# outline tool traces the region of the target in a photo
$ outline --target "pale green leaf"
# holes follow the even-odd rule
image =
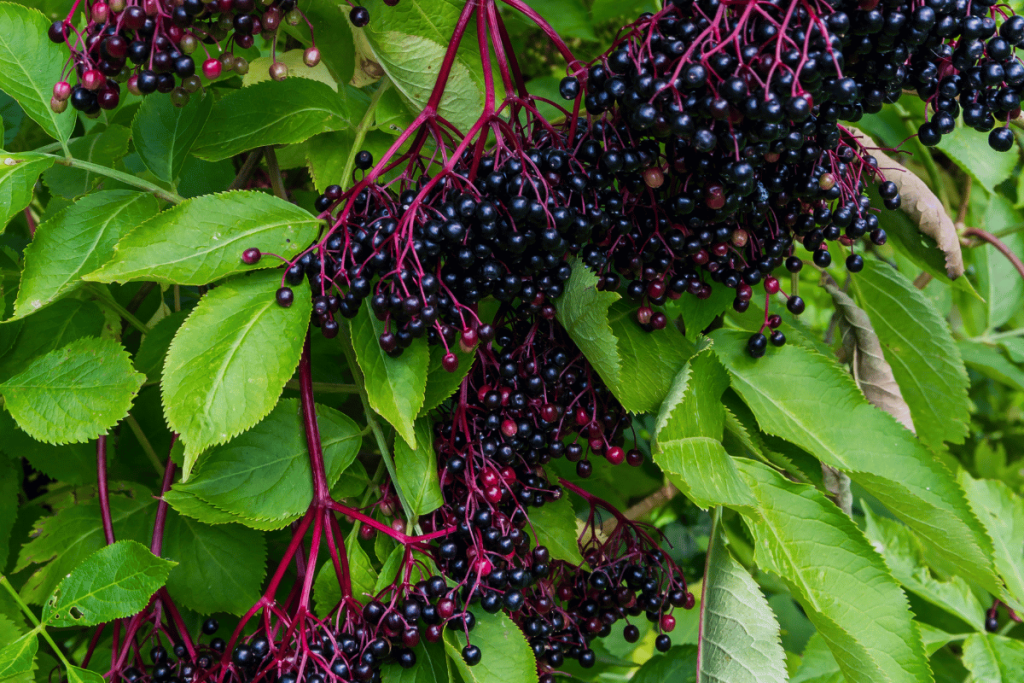
[[[204,96],[198,93],[191,97],[189,103],[183,107],[174,105],[169,97],[144,97],[132,123],[132,134],[136,150],[145,165],[156,177],[165,182],[174,182],[178,177],[193,145],[198,138],[207,122],[213,109],[213,95]]]
[[[224,443],[256,424],[270,413],[298,364],[312,306],[307,283],[295,288],[295,303],[289,309],[277,305],[274,294],[279,283],[279,275],[274,271],[231,280],[207,293],[178,331],[167,354],[161,387],[165,416],[170,427],[180,434],[185,446],[183,481],[187,479],[197,456],[208,447]]]
[[[103,683],[105,680],[101,674],[94,671],[73,666],[67,667],[68,683]]]
[[[146,547],[136,541],[122,540],[105,547],[89,556],[65,578],[43,608],[41,620],[47,626],[89,626],[136,614],[147,605],[152,594],[164,585],[175,563],[156,556]]]
[[[302,78],[320,82],[330,87],[337,93],[339,84],[331,75],[326,64],[322,61],[313,67],[306,66],[304,59],[305,49],[293,49],[287,51],[279,52],[272,57],[267,55],[251,61],[249,65],[249,70],[243,77],[243,87],[248,87],[257,83],[271,80],[269,67],[274,63],[283,64],[287,67],[287,78]],[[318,40],[318,47],[322,41]]]
[[[780,640],[780,627],[760,588],[743,566],[733,558],[726,545],[725,536],[721,528],[721,510],[716,510],[714,518],[706,562],[700,613],[701,621],[697,663],[697,682],[704,683],[727,681],[734,683],[782,683],[787,680],[784,652]]]
[[[963,644],[963,663],[971,674],[970,683],[1015,683],[1020,680],[1021,674],[1024,669],[1024,645],[1021,641],[991,634],[977,633],[968,637]]]
[[[536,545],[542,545],[548,548],[552,559],[564,561],[574,566],[584,565],[584,561],[579,549],[577,519],[569,497],[564,494],[560,499],[547,503],[531,512],[525,530],[534,540]]]
[[[802,660],[798,669],[790,679],[790,683],[846,683],[846,679],[842,674],[839,666],[820,633],[815,633],[808,641],[802,656]]]
[[[80,339],[35,360],[23,371],[0,385],[0,394],[4,395],[5,405],[20,427],[35,439],[49,443],[83,442],[104,434],[127,415],[133,399],[146,378],[133,370],[129,356],[122,346],[112,340]]]
[[[1004,596],[1015,610],[1024,610],[1024,500],[1001,481],[986,479],[974,479],[964,470],[960,470],[958,477],[972,507],[986,529],[993,542],[994,550],[993,556],[996,569],[1003,580],[1010,597]]]
[[[187,200],[139,225],[117,244],[113,258],[97,270],[86,275],[83,279],[101,282],[128,282],[141,280],[172,284],[204,285],[234,274],[265,268],[276,268],[281,262],[268,256],[251,267],[240,261],[245,249],[254,248],[291,258],[307,247],[315,236],[320,221],[303,209],[268,194],[252,191],[233,191]]]
[[[24,209],[32,200],[35,185],[40,175],[53,164],[53,158],[45,155],[33,153],[12,154],[0,153],[0,233],[2,233],[7,224],[13,216]]]
[[[79,285],[81,275],[90,273],[112,257],[115,245],[129,230],[158,212],[158,203],[152,195],[128,190],[114,190],[90,194],[55,214],[38,226],[33,240],[25,250],[25,264],[13,319],[23,317],[32,313],[74,290]]]
[[[477,620],[476,626],[470,634],[470,642],[481,649],[482,657],[481,662],[472,667],[467,666],[460,652],[467,643],[465,631],[445,631],[444,642],[446,650],[466,683],[537,683],[538,679],[535,657],[523,633],[515,623],[502,612],[491,615],[478,610],[474,612]]]
[[[995,592],[1000,591],[990,562],[991,544],[951,472],[891,416],[870,405],[851,378],[836,362],[810,351],[787,346],[754,360],[746,351],[746,334],[720,329],[712,334],[715,352],[730,373],[732,385],[754,413],[762,429],[805,449],[823,462],[848,474],[852,480],[876,497],[925,541],[936,557],[965,577]]]
[[[373,315],[369,306],[363,306],[350,324],[351,338],[357,361],[364,376],[369,402],[373,409],[391,423],[410,447],[417,448],[414,421],[424,403],[429,355],[425,339],[417,339],[397,358],[391,358],[380,348],[379,337],[384,330],[384,324]]]
[[[68,54],[66,46],[53,44],[47,37],[47,31],[52,21],[37,10],[4,2],[0,4],[0,89],[16,99],[27,115],[39,124],[47,134],[56,139],[66,141],[75,127],[76,117],[72,110],[58,115],[50,107],[53,84],[60,80]]]
[[[428,419],[422,418],[415,422],[416,442],[416,449],[411,448],[402,438],[395,439],[394,455],[397,478],[396,485],[403,493],[406,500],[415,516],[422,516],[439,508],[444,502],[441,492],[438,476],[437,457],[434,452],[432,425]]]
[[[0,680],[6,680],[17,675],[32,671],[35,667],[35,660],[38,649],[38,641],[37,634],[33,631],[7,643],[0,651]]]

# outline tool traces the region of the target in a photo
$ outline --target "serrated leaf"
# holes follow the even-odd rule
[[[39,124],[49,136],[66,142],[75,126],[76,117],[74,112],[54,113],[50,107],[53,83],[59,80],[67,58],[67,48],[53,43],[47,39],[47,31],[52,21],[37,10],[5,2],[0,4],[0,89],[16,99],[27,115]]]
[[[790,482],[781,475],[754,461],[738,460],[737,464],[759,504],[757,514],[747,519],[747,527],[754,540],[756,562],[760,568],[774,573],[785,582],[825,640],[850,683],[875,683],[880,680],[896,683],[925,683],[933,679],[905,597],[880,558],[854,523],[820,492],[813,487]]]
[[[0,358],[0,382],[4,381],[21,371],[32,361],[49,352],[63,347],[76,340],[101,336],[104,325],[104,314],[94,302],[76,299],[60,300],[22,321],[0,325],[0,331],[12,325],[21,327],[11,349]]]
[[[1003,580],[1010,597],[1002,596],[1016,610],[1024,609],[1024,535],[1024,500],[1001,481],[986,479],[975,479],[962,469],[958,473],[958,478],[972,507],[986,529],[994,547],[993,558],[996,569]]]
[[[169,97],[144,98],[132,123],[132,136],[135,143],[135,148],[146,167],[159,179],[172,184],[178,177],[193,145],[199,137],[213,110],[214,96],[195,94],[184,107],[175,106]]]
[[[866,517],[865,534],[885,560],[893,575],[905,588],[925,600],[958,617],[980,631],[984,629],[985,610],[966,581],[955,575],[943,582],[935,578],[926,564],[923,552],[917,540],[909,530],[893,520],[875,515],[866,503],[861,503]]]
[[[990,193],[994,193],[996,186],[1011,177],[1019,161],[1019,147],[1015,146],[1012,150],[1004,153],[993,153],[988,143],[988,134],[974,130],[961,123],[951,133],[943,135],[937,147]]]
[[[636,321],[635,306],[625,301],[618,301],[608,310],[608,317],[616,343],[621,366],[619,380],[610,386],[612,392],[628,411],[634,413],[653,412],[659,407],[672,384],[673,378],[690,355],[691,347],[674,326],[668,326],[664,330],[649,332],[642,329]]]
[[[701,604],[697,667],[697,683],[724,681],[732,683],[784,683],[788,678],[785,665],[785,654],[781,645],[779,624],[760,588],[742,565],[734,559],[726,546],[725,536],[721,527],[721,510],[715,510],[706,563]]]
[[[805,449],[821,461],[844,472],[889,508],[895,515],[919,534],[936,556],[957,572],[998,594],[999,588],[990,561],[991,543],[968,505],[963,491],[945,466],[891,416],[868,404],[850,376],[837,363],[810,351],[787,346],[755,360],[746,353],[746,334],[719,329],[711,335],[715,342],[713,349],[730,374],[732,385],[751,409],[762,429]]]
[[[655,428],[654,459],[675,486],[697,505],[704,508],[720,505],[747,506],[754,503],[748,487],[737,470],[732,458],[725,450],[721,442],[724,433],[725,415],[722,396],[728,385],[728,378],[719,362],[710,351],[703,351],[690,360],[677,375],[659,413]]]
[[[410,447],[417,448],[414,421],[423,405],[427,380],[428,350],[424,339],[417,339],[397,358],[391,358],[380,347],[378,339],[385,327],[369,310],[370,306],[363,306],[350,323],[350,334],[357,362],[364,376],[369,403],[373,409],[391,423]]]
[[[284,527],[305,513],[313,499],[313,488],[307,440],[297,399],[282,399],[268,416],[252,428],[223,445],[214,447],[201,456],[188,482],[174,484],[166,499],[184,514],[191,513],[178,505],[182,495],[191,496],[253,528],[270,530]],[[362,439],[359,428],[344,413],[317,404],[316,409],[328,486],[333,485],[357,456]]]
[[[25,265],[12,320],[31,314],[74,290],[80,283],[80,276],[92,272],[112,257],[115,245],[129,230],[158,212],[158,203],[152,195],[128,190],[113,190],[90,194],[52,216],[38,226],[33,240],[25,250]]]
[[[428,419],[422,418],[415,422],[416,444],[415,451],[402,438],[396,439],[394,449],[395,464],[397,479],[396,484],[401,491],[415,516],[422,516],[439,508],[444,502],[441,492],[438,476],[437,456],[434,452],[432,425]]]
[[[418,413],[418,417],[422,417],[439,406],[456,392],[464,379],[473,368],[476,356],[474,352],[465,353],[457,345],[450,350],[458,359],[458,366],[455,372],[448,372],[442,365],[443,356],[447,353],[442,346],[433,345],[429,347],[430,363],[427,375],[424,400],[423,404]]]
[[[480,648],[483,654],[480,662],[472,667],[467,666],[460,652],[467,643],[465,632],[445,630],[444,637],[445,649],[466,683],[537,683],[538,677],[536,661],[532,650],[523,633],[515,623],[504,613],[489,614],[476,611],[476,626],[470,634],[470,642]]]
[[[373,595],[378,576],[369,557],[358,542],[358,530],[354,529],[345,541],[352,595],[358,601],[365,602]],[[329,559],[321,567],[314,582],[313,593],[317,615],[324,619],[341,600],[341,590],[333,564]]]
[[[867,314],[825,273],[821,283],[831,296],[836,309],[845,360],[850,364],[855,381],[871,404],[891,415],[907,429],[914,431],[914,425],[910,410],[895,379],[892,369],[886,359],[878,337]]]
[[[934,448],[941,449],[943,440],[961,444],[968,431],[969,405],[967,394],[969,380],[947,323],[928,298],[902,275],[883,262],[868,260],[863,271],[852,278],[852,285],[859,305],[867,314],[882,346],[882,350],[907,403],[919,438]]]
[[[1021,672],[1024,671],[1024,645],[1021,641],[992,634],[976,633],[968,637],[963,644],[963,663],[971,673],[971,682],[976,683],[1011,683],[1019,680]]]
[[[449,683],[451,679],[451,669],[444,645],[440,642],[425,642],[415,649],[416,663],[411,667],[406,669],[397,664],[391,663],[382,667],[381,671],[383,683]]]
[[[46,155],[31,153],[14,154],[0,153],[0,233],[2,233],[7,224],[13,216],[28,206],[32,199],[35,185],[40,175],[53,165],[53,158]]]
[[[167,353],[174,337],[189,314],[189,310],[183,310],[172,313],[163,318],[150,328],[150,332],[144,337],[134,358],[134,367],[147,376],[147,382],[152,383],[159,381],[163,370]]]
[[[68,683],[103,683],[104,679],[102,675],[94,671],[73,666],[67,666]]]
[[[104,434],[127,414],[133,399],[144,381],[144,376],[133,370],[129,356],[122,346],[112,340],[94,339],[80,339],[35,360],[23,371],[0,385],[0,392],[4,397],[6,407],[22,429],[39,441],[50,443],[83,442]]]
[[[274,294],[281,280],[275,271],[230,280],[206,294],[177,333],[167,354],[161,387],[165,416],[170,427],[180,434],[186,448],[182,479],[186,481],[198,455],[208,447],[224,443],[256,424],[270,413],[298,364],[312,307],[307,283],[295,287],[295,302],[288,308],[278,306]]]
[[[790,683],[846,683],[834,656],[819,633],[815,633],[808,641],[803,653],[801,662],[799,667],[790,680]]]
[[[178,563],[167,576],[167,589],[173,600],[202,615],[220,612],[242,615],[259,599],[261,586],[266,572],[266,544],[262,533],[240,526],[212,526],[175,514],[169,516],[166,524],[161,556]]]
[[[215,104],[212,115],[193,148],[195,156],[210,161],[218,161],[261,146],[300,143],[319,133],[347,129],[352,123],[353,115],[345,89],[337,92],[328,85],[307,79],[292,78],[282,82],[268,81],[237,90],[223,97]]]
[[[633,683],[664,683],[670,681],[674,683],[695,683],[696,679],[697,655],[697,648],[691,644],[673,646],[668,652],[654,656],[642,665],[629,680]]]
[[[576,515],[568,496],[564,494],[560,499],[550,502],[531,512],[525,531],[534,539],[535,544],[547,547],[553,559],[564,561],[574,566],[584,565],[584,560],[579,550],[577,523]]]
[[[34,630],[10,642],[0,650],[0,680],[5,680],[17,675],[32,671],[35,667],[35,660],[38,649],[38,640],[37,635]]]
[[[564,293],[556,302],[557,318],[586,357],[589,362],[609,385],[617,384],[621,371],[621,361],[608,316],[609,308],[621,298],[617,293],[597,290],[597,277],[576,258],[571,261],[572,271],[569,279],[565,284]]]
[[[95,444],[87,443],[59,445],[46,444],[31,438],[19,428],[13,418],[6,411],[0,411],[0,451],[14,457],[23,457],[37,470],[56,480],[75,485],[96,483],[96,451]]]
[[[278,266],[280,261],[269,256],[250,267],[241,261],[242,252],[253,247],[290,259],[306,248],[315,237],[320,222],[305,210],[274,196],[254,191],[233,191],[187,200],[139,225],[117,244],[113,258],[97,270],[82,278],[99,282],[128,282],[141,280],[172,284],[204,285],[234,274]]]
[[[685,327],[685,338],[692,342],[696,342],[704,330],[720,315],[730,309],[735,296],[734,291],[725,287],[713,287],[710,298],[703,299],[687,294],[680,296],[676,301],[671,301],[666,305],[666,309],[679,314]]]
[[[113,124],[101,132],[89,134],[73,140],[68,144],[73,158],[111,168],[128,153],[131,131],[125,126]],[[43,180],[53,194],[70,200],[82,195],[91,190],[103,181],[109,184],[121,185],[94,171],[62,165],[56,165],[43,173]]]
[[[146,547],[136,541],[122,540],[107,546],[92,554],[65,578],[43,608],[41,622],[48,626],[87,626],[99,624],[140,612],[147,605],[152,594],[164,585],[175,563],[156,556]]]
[[[979,342],[960,340],[956,345],[966,365],[976,371],[996,381],[1024,392],[1024,371],[1009,361],[1000,351]]]

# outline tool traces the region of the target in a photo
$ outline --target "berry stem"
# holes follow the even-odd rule
[[[98,437],[96,450],[97,456],[97,469],[98,493],[102,523],[105,541],[107,545],[113,544],[115,540],[111,517],[107,476],[107,435]]]
[[[313,479],[314,491],[312,507],[321,508],[328,504],[331,498],[327,481],[321,441],[316,416],[312,383],[311,360],[311,349],[310,336],[307,332],[299,365],[300,393],[300,399]],[[320,525],[318,521],[313,534],[319,535]]]
[[[974,237],[990,244],[1009,260],[1020,275],[1024,280],[1024,262],[1001,240],[996,236],[989,232],[978,228],[968,227],[961,233],[966,237]]]
[[[126,321],[143,334],[150,334],[150,328],[117,302],[105,287],[96,283],[88,283],[88,288],[97,299],[103,304],[120,315]]]
[[[265,148],[261,147],[251,152],[247,157],[235,178],[226,190],[230,191],[243,189],[248,183],[259,164],[264,152]]]
[[[367,133],[375,121],[375,112],[381,98],[392,87],[392,81],[385,75],[372,97],[367,109],[355,130],[355,136],[341,177],[343,182],[348,182],[352,177],[356,157],[362,146]]]

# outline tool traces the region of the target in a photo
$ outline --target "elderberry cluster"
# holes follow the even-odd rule
[[[275,34],[282,21],[295,26],[305,18],[294,0],[100,0],[92,3],[87,11],[85,31],[79,32],[71,15],[52,24],[47,34],[54,43],[67,43],[71,50],[70,64],[77,78],[75,86],[63,79],[54,86],[51,108],[58,113],[65,111],[68,105],[88,115],[117,108],[122,82],[132,94],[169,93],[175,106],[184,106],[203,85],[198,70],[209,80],[215,80],[225,72],[248,73],[249,63],[233,53],[233,46],[243,49],[252,47],[255,35]],[[314,45],[305,50],[304,62],[311,67],[320,63],[320,52]],[[270,68],[270,74],[276,81],[287,77],[287,66],[275,61]],[[213,57],[207,46],[222,48],[218,57]]]

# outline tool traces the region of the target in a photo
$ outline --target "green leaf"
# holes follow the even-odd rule
[[[326,64],[322,61],[312,68],[306,65],[304,60],[305,50],[299,48],[286,51],[278,51],[275,56],[265,55],[249,63],[249,70],[243,77],[243,87],[248,87],[254,84],[271,80],[269,67],[274,63],[282,63],[288,69],[287,78],[304,78],[319,82],[327,85],[337,92],[338,88],[338,83],[331,75]]]
[[[1024,392],[1024,371],[1012,363],[998,350],[978,342],[960,340],[957,346],[966,365],[976,371],[996,381]]]
[[[212,112],[214,98],[210,95],[203,96],[196,94],[184,108],[174,105],[169,97],[144,98],[132,122],[132,134],[136,150],[147,168],[161,181],[172,183],[178,178],[193,145],[199,137]]]
[[[313,499],[312,475],[307,442],[297,399],[282,399],[268,416],[251,429],[223,445],[214,447],[202,455],[188,481],[174,484],[164,498],[185,515],[191,512],[178,506],[183,496],[196,498],[247,526],[265,530],[282,528],[305,513]],[[333,485],[356,457],[362,440],[360,431],[354,422],[344,414],[325,406],[316,405],[316,413],[321,439],[328,486]],[[201,521],[218,523],[200,516]]]
[[[267,256],[254,266],[247,266],[241,260],[242,251],[254,247],[289,259],[307,247],[315,237],[319,221],[303,209],[273,196],[253,191],[234,191],[187,200],[139,225],[117,244],[113,258],[99,269],[87,275],[83,279],[101,282],[128,282],[141,280],[172,284],[204,285],[231,275],[262,268],[276,268],[281,261]]]
[[[161,388],[165,416],[170,427],[180,434],[185,446],[185,461],[182,477],[186,481],[198,455],[209,446],[221,444],[250,428],[270,413],[298,364],[312,307],[307,283],[296,288],[294,304],[289,309],[277,305],[274,294],[280,281],[276,271],[231,280],[206,294],[179,330],[167,354]]]
[[[417,339],[397,358],[391,358],[380,348],[379,337],[385,327],[371,312],[369,306],[363,306],[350,324],[351,338],[357,361],[365,377],[365,382],[369,403],[374,410],[390,422],[411,448],[417,448],[414,421],[424,403],[429,355],[425,339]]]
[[[725,536],[721,526],[721,510],[715,511],[706,563],[701,604],[701,622],[697,661],[698,683],[725,681],[732,683],[782,683],[788,679],[785,664],[785,654],[781,645],[779,624],[760,588],[744,567],[735,560],[726,546]]]
[[[732,385],[751,409],[762,429],[801,447],[829,465],[845,472],[918,533],[934,554],[958,573],[997,593],[999,589],[990,563],[991,543],[968,505],[963,491],[947,468],[891,416],[870,405],[847,373],[836,363],[813,352],[788,345],[755,361],[746,351],[746,334],[720,329],[712,334],[715,352],[730,373]]]
[[[695,343],[704,330],[720,315],[730,309],[735,296],[733,290],[723,287],[713,287],[711,296],[705,300],[687,294],[674,301],[670,301],[666,308],[681,315],[685,328],[685,338]]]
[[[0,451],[16,458],[23,457],[37,470],[56,480],[75,485],[94,484],[96,480],[96,451],[95,444],[89,443],[58,445],[45,444],[30,437],[18,427],[13,418],[7,412],[0,412]]]
[[[964,470],[959,470],[958,479],[966,492],[969,502],[981,521],[993,543],[994,550],[993,557],[996,569],[1003,580],[1010,597],[1002,596],[1016,610],[1024,609],[1024,535],[1024,500],[1001,481],[986,479],[974,479]]]
[[[40,175],[53,164],[53,157],[32,153],[12,154],[0,153],[0,234],[14,215],[26,208],[32,199],[35,185]]]
[[[433,446],[433,430],[429,419],[420,419],[415,422],[416,446],[415,451],[401,438],[395,440],[394,455],[397,478],[396,485],[403,493],[412,513],[416,516],[422,516],[439,508],[444,502],[441,492],[438,476],[437,458]]]
[[[130,229],[158,213],[158,203],[152,195],[128,190],[113,190],[90,194],[55,214],[38,226],[33,240],[25,250],[25,265],[12,320],[31,314],[74,290],[80,284],[80,276],[93,271],[113,256],[115,245]]]
[[[91,555],[66,577],[43,607],[41,622],[49,626],[91,626],[134,614],[146,607],[152,594],[164,585],[175,563],[156,556],[140,543],[129,540],[122,540],[107,546]]]
[[[598,282],[596,275],[582,264],[577,258],[571,261],[572,272],[561,297],[556,302],[557,318],[590,363],[610,386],[617,384],[621,373],[621,362],[608,314],[610,307],[621,298],[616,292],[597,291],[596,286]]]
[[[32,671],[35,667],[35,660],[38,649],[38,639],[35,631],[23,635],[16,640],[12,641],[0,650],[0,680],[5,680],[16,675]]]
[[[225,96],[216,103],[211,116],[193,148],[194,156],[211,161],[218,161],[261,146],[300,143],[319,133],[346,129],[352,124],[353,114],[344,89],[338,92],[328,85],[307,79],[289,79],[282,82],[271,81],[259,83],[235,91]]]
[[[167,578],[167,589],[173,599],[188,608],[201,614],[220,612],[242,615],[259,599],[261,585],[266,573],[266,545],[262,533],[238,525],[222,526],[211,526],[180,515],[170,515],[165,526],[162,556],[177,563]]]
[[[951,158],[962,170],[970,175],[989,193],[995,192],[995,187],[1005,180],[1011,177],[1019,159],[1019,151],[1015,148],[1014,153],[992,154],[987,144],[987,134],[976,131],[961,123],[951,133],[943,135],[936,148]]]
[[[482,650],[481,662],[472,667],[467,666],[461,654],[462,649],[467,644],[465,631],[450,631],[446,629],[444,635],[445,648],[466,683],[537,683],[538,678],[535,657],[524,635],[517,625],[502,612],[491,614],[475,612],[477,619],[476,626],[470,635],[470,641]]]
[[[748,529],[754,540],[756,563],[761,568],[774,573],[784,581],[828,645],[850,683],[875,683],[880,680],[895,682],[923,683],[933,680],[919,635],[914,626],[906,599],[898,585],[856,525],[819,491],[810,486],[793,483],[759,463],[738,459],[738,465],[759,504],[757,515],[746,519]]]
[[[414,666],[406,669],[396,664],[386,664],[381,670],[383,683],[449,683],[451,679],[451,669],[444,645],[440,642],[433,643],[425,642],[415,649],[416,661]]]
[[[37,10],[4,2],[0,4],[0,89],[16,99],[28,116],[38,123],[48,135],[62,141],[68,140],[75,126],[76,118],[74,112],[54,113],[50,107],[53,84],[59,80],[67,58],[67,48],[53,43],[47,39],[47,31],[52,21]]]
[[[345,18],[350,10],[347,5],[339,5],[336,0],[305,0],[301,8],[308,21],[316,27],[316,45],[321,53],[322,61],[337,83],[347,83],[352,79],[354,66],[355,52],[352,33]],[[294,27],[285,22],[279,27],[304,46],[310,45],[310,33],[304,24]]]
[[[791,679],[789,683],[846,683],[834,656],[819,633],[815,633],[808,641],[803,654],[800,666]]]
[[[697,667],[697,648],[692,645],[676,645],[667,652],[653,657],[643,664],[630,679],[630,683],[695,683]]]
[[[130,358],[122,346],[112,340],[81,339],[35,360],[23,371],[0,385],[8,409],[21,428],[37,440],[49,443],[83,442],[104,434],[127,414],[133,400],[144,380],[144,376],[132,369]]]
[[[969,250],[968,255],[975,265],[979,292],[986,302],[988,311],[987,328],[994,329],[1006,324],[1024,304],[1024,280],[1018,274],[1013,264],[991,244],[985,243]],[[984,225],[992,226],[1015,225],[1024,222],[1024,217],[1012,207],[1007,199],[999,195],[991,195],[983,217]],[[1004,234],[1000,238],[1013,254],[1024,254],[1024,237],[1020,233]]]
[[[963,644],[963,663],[971,673],[972,681],[988,683],[1011,683],[1017,681],[1024,670],[1024,642],[992,634],[977,633],[968,637]]]
[[[10,351],[0,358],[0,383],[21,371],[33,360],[49,352],[63,347],[76,340],[89,337],[100,337],[104,326],[104,315],[97,305],[89,301],[74,299],[64,299],[27,318],[23,323],[14,323],[20,330]],[[7,329],[11,326],[0,324],[0,330]]]
[[[101,521],[99,503],[94,499],[86,503],[81,502],[61,510],[54,515],[40,518],[34,526],[28,542],[23,545],[13,573],[21,572],[33,564],[44,565],[27,578],[20,591],[22,598],[31,603],[41,604],[53,591],[64,577],[82,563],[89,555],[106,546]],[[138,491],[129,491],[134,496],[114,495],[109,496],[111,516],[116,538],[148,542],[152,532],[154,504],[150,493],[140,487]]]
[[[345,542],[353,598],[361,602],[366,602],[370,596],[374,595],[378,576],[368,555],[359,544],[358,528],[353,530]],[[334,607],[338,605],[341,599],[341,590],[333,564],[329,559],[322,565],[314,583],[313,592],[317,615],[324,619]]]
[[[105,679],[101,674],[94,671],[73,666],[67,666],[68,683],[103,683]]]
[[[366,7],[376,19],[364,28],[352,30],[364,35],[381,67],[404,97],[411,101],[413,110],[420,111],[426,106],[464,4],[458,0],[410,0],[393,7],[386,7],[382,0],[371,0]],[[484,107],[485,97],[483,68],[475,36],[471,32],[464,38],[444,87],[444,92],[437,110],[438,114],[464,132],[471,127]],[[504,91],[499,77],[495,83],[497,102],[503,101]]]
[[[859,305],[868,315],[882,345],[883,352],[910,410],[918,437],[930,447],[941,449],[943,440],[961,444],[968,430],[969,410],[967,392],[969,381],[947,323],[928,298],[900,273],[881,261],[867,260],[863,271],[851,280]]]
[[[125,126],[115,124],[108,127],[102,132],[89,134],[69,142],[69,148],[74,158],[108,167],[112,167],[128,153],[131,131]],[[43,180],[55,195],[68,199],[73,199],[91,190],[101,182],[124,187],[119,183],[95,172],[57,164],[43,173]]]
[[[921,598],[953,614],[980,631],[984,629],[985,610],[974,594],[969,584],[958,576],[952,576],[946,581],[940,581],[934,577],[926,564],[923,552],[918,541],[908,529],[894,520],[874,515],[867,503],[861,503],[866,517],[865,534],[885,560],[893,575],[904,587]]]
[[[155,325],[151,327],[150,331],[143,339],[134,359],[135,368],[146,375],[148,383],[152,383],[160,380],[168,350],[175,336],[189,314],[189,310],[183,310],[172,313],[163,318]]]
[[[529,521],[525,529],[537,545],[543,545],[547,547],[553,559],[562,560],[574,566],[584,565],[584,560],[579,550],[577,519],[569,497],[564,494],[560,499],[546,504],[530,513]]]
[[[0,457],[0,571],[6,568],[9,556],[11,533],[17,517],[19,501],[18,496],[21,491],[22,481],[21,465],[17,460]]]
[[[429,349],[430,362],[427,376],[424,400],[423,404],[418,413],[418,417],[424,416],[439,406],[456,392],[464,379],[472,369],[475,361],[475,352],[464,353],[458,345],[454,345],[450,351],[456,355],[459,364],[455,372],[449,372],[443,368],[442,361],[446,353],[442,345],[431,345]]]
[[[708,508],[718,505],[743,506],[753,505],[754,501],[747,485],[737,470],[734,462],[721,443],[724,431],[725,413],[722,396],[728,385],[728,379],[720,363],[709,350],[695,356],[678,374],[662,406],[655,428],[656,443],[653,449],[653,458],[674,485],[699,507]]]

